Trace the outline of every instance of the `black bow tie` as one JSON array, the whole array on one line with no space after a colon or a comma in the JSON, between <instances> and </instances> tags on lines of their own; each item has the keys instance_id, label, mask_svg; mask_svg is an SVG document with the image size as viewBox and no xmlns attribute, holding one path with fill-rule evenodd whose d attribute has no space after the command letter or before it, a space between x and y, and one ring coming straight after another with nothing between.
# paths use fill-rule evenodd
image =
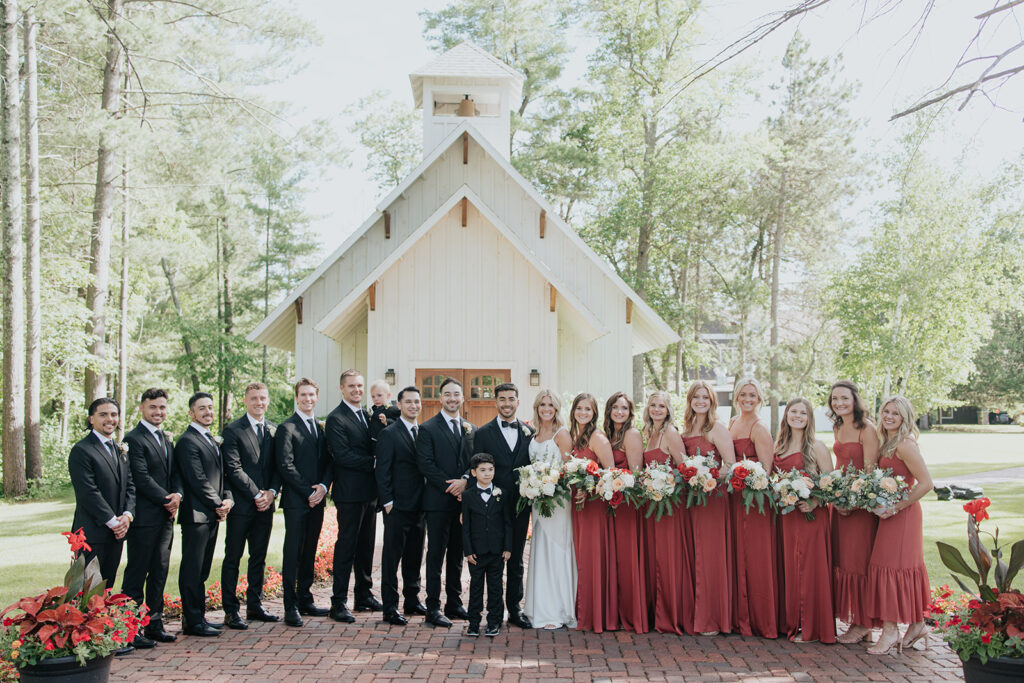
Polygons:
<instances>
[{"instance_id":1,"label":"black bow tie","mask_svg":"<svg viewBox=\"0 0 1024 683\"><path fill-rule=\"evenodd\" d=\"M488 488L483 489L482 488L481 493L486 493L490 495L492 495L492 487L488 487Z\"/></svg>"},{"instance_id":2,"label":"black bow tie","mask_svg":"<svg viewBox=\"0 0 1024 683\"><path fill-rule=\"evenodd\" d=\"M516 420L510 421L512 422L502 421L500 423L502 428L510 428L514 429L518 427L518 423Z\"/></svg>"}]
</instances>

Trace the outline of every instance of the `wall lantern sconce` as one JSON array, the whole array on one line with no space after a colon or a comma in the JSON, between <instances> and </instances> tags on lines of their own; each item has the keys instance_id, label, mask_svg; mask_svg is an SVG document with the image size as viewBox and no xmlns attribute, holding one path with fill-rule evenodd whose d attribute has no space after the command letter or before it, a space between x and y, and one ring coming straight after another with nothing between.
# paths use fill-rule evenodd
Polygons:
<instances>
[{"instance_id":1,"label":"wall lantern sconce","mask_svg":"<svg viewBox=\"0 0 1024 683\"><path fill-rule=\"evenodd\" d=\"M540 374L538 369L532 369L529 376L529 385L535 387L540 386Z\"/></svg>"},{"instance_id":2,"label":"wall lantern sconce","mask_svg":"<svg viewBox=\"0 0 1024 683\"><path fill-rule=\"evenodd\" d=\"M387 384L393 386L396 384L396 378L395 371L392 367L386 370L384 378Z\"/></svg>"}]
</instances>

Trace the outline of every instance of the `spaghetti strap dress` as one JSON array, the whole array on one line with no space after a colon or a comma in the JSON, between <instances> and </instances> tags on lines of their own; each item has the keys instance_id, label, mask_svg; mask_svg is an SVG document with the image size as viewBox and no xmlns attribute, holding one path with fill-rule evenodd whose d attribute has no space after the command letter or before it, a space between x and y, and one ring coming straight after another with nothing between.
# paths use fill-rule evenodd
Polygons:
<instances>
[{"instance_id":1,"label":"spaghetti strap dress","mask_svg":"<svg viewBox=\"0 0 1024 683\"><path fill-rule=\"evenodd\" d=\"M607 511L607 505L603 500L586 501L579 511L573 501L573 535L578 577L576 596L576 608L577 628L598 633L619 628L618 607L618 590L616 570L613 518ZM597 461L597 456L591 449L586 448L575 452L576 457Z\"/></svg>"},{"instance_id":2,"label":"spaghetti strap dress","mask_svg":"<svg viewBox=\"0 0 1024 683\"><path fill-rule=\"evenodd\" d=\"M872 621L867 613L869 599L867 591L867 575L868 563L875 540L878 517L868 510L853 510L847 515L842 515L832 509L832 555L834 571L834 595L836 616L850 625L880 626L880 623ZM859 469L864 470L863 445L859 442L843 443L836 440L833 446L837 469L851 465Z\"/></svg>"},{"instance_id":3,"label":"spaghetti strap dress","mask_svg":"<svg viewBox=\"0 0 1024 683\"><path fill-rule=\"evenodd\" d=\"M617 509L613 522L615 541L614 549L616 562L616 573L618 582L619 618L623 629L645 634L650 629L647 604L646 585L647 574L645 552L641 542L641 531L642 515L632 505L620 505ZM613 453L615 462L615 467L626 470L630 469L624 450L615 449Z\"/></svg>"},{"instance_id":4,"label":"spaghetti strap dress","mask_svg":"<svg viewBox=\"0 0 1024 683\"><path fill-rule=\"evenodd\" d=\"M706 506L696 505L689 509L689 519L693 541L692 549L694 584L694 629L699 633L718 632L727 633L732 631L732 595L734 587L734 564L732 556L732 538L730 518L730 502L722 487L708 495ZM722 461L713 443L703 436L683 437L687 455L713 455L721 468Z\"/></svg>"}]
</instances>

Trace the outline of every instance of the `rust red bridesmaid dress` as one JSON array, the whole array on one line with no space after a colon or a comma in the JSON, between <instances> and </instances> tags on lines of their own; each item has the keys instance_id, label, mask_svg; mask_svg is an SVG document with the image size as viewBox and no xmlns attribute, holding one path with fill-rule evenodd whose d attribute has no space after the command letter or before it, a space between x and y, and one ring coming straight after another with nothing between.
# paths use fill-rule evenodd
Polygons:
<instances>
[{"instance_id":1,"label":"rust red bridesmaid dress","mask_svg":"<svg viewBox=\"0 0 1024 683\"><path fill-rule=\"evenodd\" d=\"M775 515L766 503L765 514L759 513L755 503L747 512L740 494L731 494L731 517L735 567L735 590L733 596L734 627L741 635L778 638L777 605L777 549ZM737 460L757 461L756 451L752 440L748 437L733 440Z\"/></svg>"},{"instance_id":2,"label":"rust red bridesmaid dress","mask_svg":"<svg viewBox=\"0 0 1024 683\"><path fill-rule=\"evenodd\" d=\"M622 628L639 633L649 632L649 622L646 589L647 572L641 530L642 515L634 507L623 504L618 507L613 521L618 599L618 614ZM613 450L615 468L630 470L625 451L621 450Z\"/></svg>"},{"instance_id":3,"label":"rust red bridesmaid dress","mask_svg":"<svg viewBox=\"0 0 1024 683\"><path fill-rule=\"evenodd\" d=\"M782 578L779 617L779 629L791 639L798 634L806 641L816 640L830 644L836 642L831 573L830 526L826 508L816 508L814 521L807 521L802 513L795 511L778 517L777 523L781 545L779 570ZM775 458L774 466L777 471L803 470L802 454L798 452Z\"/></svg>"},{"instance_id":4,"label":"rust red bridesmaid dress","mask_svg":"<svg viewBox=\"0 0 1024 683\"><path fill-rule=\"evenodd\" d=\"M693 621L693 579L690 561L692 554L692 539L690 535L686 506L677 506L672 515L664 515L656 522L654 515L645 520L645 533L646 561L649 579L647 590L649 604L653 604L654 627L659 633L694 634ZM672 463L669 455L660 449L660 434L656 448L644 452L644 463Z\"/></svg>"},{"instance_id":5,"label":"rust red bridesmaid dress","mask_svg":"<svg viewBox=\"0 0 1024 683\"><path fill-rule=\"evenodd\" d=\"M879 520L875 541L868 565L868 616L880 621L910 624L921 621L930 602L930 584L923 556L923 530L922 509L918 501L891 517ZM894 455L879 460L878 468L892 468L895 474L903 476L912 488L915 482L905 463Z\"/></svg>"},{"instance_id":6,"label":"rust red bridesmaid dress","mask_svg":"<svg viewBox=\"0 0 1024 683\"><path fill-rule=\"evenodd\" d=\"M573 501L573 534L578 573L576 604L577 628L598 633L619 628L618 607L619 602L616 569L613 518L607 512L607 504L602 501L587 501L579 511ZM597 461L596 455L590 448L575 452L576 457Z\"/></svg>"},{"instance_id":7,"label":"rust red bridesmaid dress","mask_svg":"<svg viewBox=\"0 0 1024 683\"><path fill-rule=\"evenodd\" d=\"M869 618L867 611L869 599L867 591L867 575L868 563L875 540L878 517L871 512L863 510L853 510L846 516L832 510L832 554L834 570L834 595L836 616L850 625L881 626ZM851 465L859 469L864 470L863 446L860 442L843 443L836 440L833 446L837 469Z\"/></svg>"},{"instance_id":8,"label":"rust red bridesmaid dress","mask_svg":"<svg viewBox=\"0 0 1024 683\"><path fill-rule=\"evenodd\" d=\"M718 632L727 633L732 631L732 596L734 577L730 515L730 504L725 491L716 491L708 496L707 505L689 508L689 519L693 542L692 549L694 585L694 630L699 633ZM683 438L688 456L713 454L721 467L721 458L712 442L703 436Z\"/></svg>"}]
</instances>

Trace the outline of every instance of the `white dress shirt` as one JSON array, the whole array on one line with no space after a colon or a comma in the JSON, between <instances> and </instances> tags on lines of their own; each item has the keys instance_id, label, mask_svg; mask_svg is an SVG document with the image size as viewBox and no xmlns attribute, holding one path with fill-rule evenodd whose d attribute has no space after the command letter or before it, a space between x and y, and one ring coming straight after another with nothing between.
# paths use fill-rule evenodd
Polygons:
<instances>
[{"instance_id":1,"label":"white dress shirt","mask_svg":"<svg viewBox=\"0 0 1024 683\"><path fill-rule=\"evenodd\" d=\"M113 443L112 439L101 434L94 429L91 433L101 442L109 457L114 457L109 450L112 444L115 451L119 451L117 445ZM107 527L112 529L118 525L118 519L116 515L105 522ZM134 517L129 510L125 510L121 515L127 515L132 522Z\"/></svg>"},{"instance_id":2,"label":"white dress shirt","mask_svg":"<svg viewBox=\"0 0 1024 683\"><path fill-rule=\"evenodd\" d=\"M508 445L510 450L514 450L518 439L519 426L516 418L512 418L516 421L516 427L506 427L501 425L502 419L500 416L496 420L500 430Z\"/></svg>"}]
</instances>

